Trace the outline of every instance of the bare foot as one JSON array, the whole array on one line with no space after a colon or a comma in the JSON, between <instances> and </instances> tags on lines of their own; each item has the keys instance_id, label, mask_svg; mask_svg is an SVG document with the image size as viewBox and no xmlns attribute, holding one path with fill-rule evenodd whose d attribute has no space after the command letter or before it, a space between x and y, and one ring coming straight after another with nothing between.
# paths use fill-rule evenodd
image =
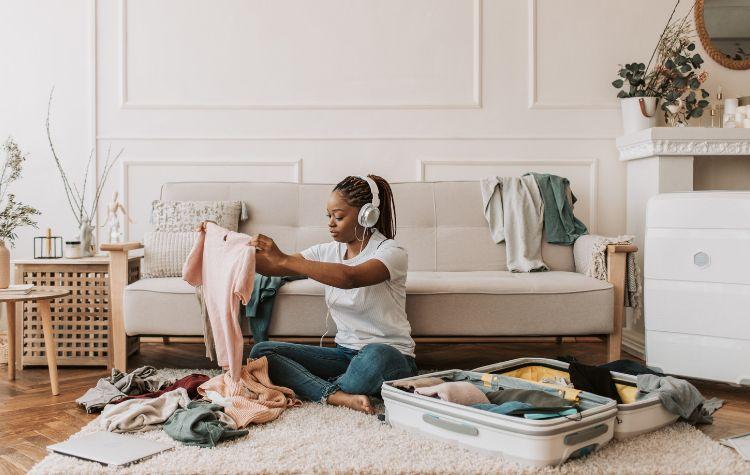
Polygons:
<instances>
[{"instance_id":1,"label":"bare foot","mask_svg":"<svg viewBox=\"0 0 750 475\"><path fill-rule=\"evenodd\" d=\"M327 403L336 406L342 406L361 412L368 414L375 414L375 410L368 396L362 395L350 394L339 390L328 396Z\"/></svg>"}]
</instances>

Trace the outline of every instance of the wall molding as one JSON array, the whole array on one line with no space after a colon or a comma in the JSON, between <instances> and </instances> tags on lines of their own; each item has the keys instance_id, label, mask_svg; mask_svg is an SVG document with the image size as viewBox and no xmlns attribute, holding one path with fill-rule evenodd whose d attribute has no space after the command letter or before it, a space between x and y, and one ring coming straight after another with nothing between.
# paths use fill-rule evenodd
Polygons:
<instances>
[{"instance_id":1,"label":"wall molding","mask_svg":"<svg viewBox=\"0 0 750 475\"><path fill-rule=\"evenodd\" d=\"M119 109L154 110L391 110L438 109L457 110L482 108L483 42L483 9L482 0L473 0L473 26L474 30L473 45L473 73L472 100L464 104L351 104L239 104L208 103L204 104L144 103L137 103L130 100L128 93L127 33L128 17L127 0L119 0L119 86Z\"/></svg>"},{"instance_id":2,"label":"wall molding","mask_svg":"<svg viewBox=\"0 0 750 475\"><path fill-rule=\"evenodd\" d=\"M460 166L464 167L479 166L522 166L526 165L531 166L562 166L579 167L583 166L588 167L590 199L588 220L586 224L592 234L597 232L598 226L598 159L594 158L582 158L580 159L563 159L557 160L535 159L515 159L505 160L501 159L477 160L472 159L466 160L451 159L439 160L420 160L417 162L418 168L417 174L419 181L426 181L427 167L451 166Z\"/></svg>"},{"instance_id":3,"label":"wall molding","mask_svg":"<svg viewBox=\"0 0 750 475\"><path fill-rule=\"evenodd\" d=\"M546 103L539 100L538 87L538 72L537 68L538 50L537 31L538 33L537 22L538 0L528 0L528 77L529 81L528 88L528 109L538 110L618 110L620 106L616 103L591 103L587 104L569 103Z\"/></svg>"},{"instance_id":4,"label":"wall molding","mask_svg":"<svg viewBox=\"0 0 750 475\"><path fill-rule=\"evenodd\" d=\"M544 134L534 135L504 135L467 137L455 136L388 136L334 136L330 137L314 136L248 136L242 135L220 136L175 136L163 135L151 136L106 134L97 136L97 141L277 141L281 142L288 141L535 141L539 140L552 141L614 141L618 135L614 133L610 135L579 135L575 134L567 135Z\"/></svg>"},{"instance_id":5,"label":"wall molding","mask_svg":"<svg viewBox=\"0 0 750 475\"><path fill-rule=\"evenodd\" d=\"M168 166L183 167L187 166L198 167L229 167L233 166L240 167L290 167L293 178L292 183L302 183L302 175L303 171L302 158L294 160L271 161L239 160L224 160L212 161L187 159L171 160L157 160L141 159L123 160L120 165L121 173L120 190L124 206L129 210L131 209L130 182L131 168L136 167L149 167ZM124 240L127 241L130 234L130 223L125 219L123 228ZM206 182L213 181L207 178Z\"/></svg>"},{"instance_id":6,"label":"wall molding","mask_svg":"<svg viewBox=\"0 0 750 475\"><path fill-rule=\"evenodd\" d=\"M622 344L625 350L632 355L645 359L646 353L645 342L645 338L644 334L634 329L628 328L623 328Z\"/></svg>"}]
</instances>

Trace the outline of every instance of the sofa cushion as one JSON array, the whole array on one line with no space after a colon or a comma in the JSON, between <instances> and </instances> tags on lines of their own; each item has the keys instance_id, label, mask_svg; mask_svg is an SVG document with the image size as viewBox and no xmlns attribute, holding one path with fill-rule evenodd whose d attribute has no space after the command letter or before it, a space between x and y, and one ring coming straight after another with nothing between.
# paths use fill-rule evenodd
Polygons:
<instances>
[{"instance_id":1,"label":"sofa cushion","mask_svg":"<svg viewBox=\"0 0 750 475\"><path fill-rule=\"evenodd\" d=\"M511 273L502 271L450 272L412 271L407 276L407 312L414 336L469 336L606 334L612 331L613 294L611 284L571 272L557 271L534 273ZM193 288L179 277L139 280L125 288L125 330L130 335L199 335L203 332L198 305ZM273 317L269 331L271 336L321 336L325 331L325 303L323 297L323 285L310 279L289 282L279 290L274 307ZM245 318L240 320L244 331L247 335L247 323ZM329 320L330 335L335 333L334 323Z\"/></svg>"},{"instance_id":2,"label":"sofa cushion","mask_svg":"<svg viewBox=\"0 0 750 475\"><path fill-rule=\"evenodd\" d=\"M232 231L237 231L243 205L241 201L171 201L153 200L152 205L152 213L151 218L153 231L170 232L193 232L203 220L211 220L223 227Z\"/></svg>"},{"instance_id":3,"label":"sofa cushion","mask_svg":"<svg viewBox=\"0 0 750 475\"><path fill-rule=\"evenodd\" d=\"M194 245L199 233L195 232L169 232L155 231L145 233L143 238L144 250L144 257L141 270L141 278L181 277L182 273L182 267Z\"/></svg>"},{"instance_id":4,"label":"sofa cushion","mask_svg":"<svg viewBox=\"0 0 750 475\"><path fill-rule=\"evenodd\" d=\"M415 272L409 274L407 284L407 311L414 336L496 336L579 335L606 334L612 331L613 293L612 284L572 272L556 271L532 273L478 272Z\"/></svg>"}]
</instances>

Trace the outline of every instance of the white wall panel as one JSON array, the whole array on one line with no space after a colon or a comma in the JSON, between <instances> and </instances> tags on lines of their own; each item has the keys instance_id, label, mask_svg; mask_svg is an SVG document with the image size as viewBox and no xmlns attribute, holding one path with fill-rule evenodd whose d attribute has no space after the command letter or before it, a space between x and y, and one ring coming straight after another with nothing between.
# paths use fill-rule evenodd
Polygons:
<instances>
[{"instance_id":1,"label":"white wall panel","mask_svg":"<svg viewBox=\"0 0 750 475\"><path fill-rule=\"evenodd\" d=\"M123 193L122 200L126 208L135 219L133 223L125 223L124 230L126 239L141 240L144 232L150 230L149 216L153 200L160 199L161 185L168 182L218 182L249 181L300 182L301 164L300 160L284 161L248 161L226 160L205 161L201 160L152 160L127 160L122 162L120 174L122 182L120 188Z\"/></svg>"},{"instance_id":2,"label":"white wall panel","mask_svg":"<svg viewBox=\"0 0 750 475\"><path fill-rule=\"evenodd\" d=\"M121 0L121 91L123 107L168 109L191 108L241 109L266 108L294 109L337 108L475 108L480 106L481 0L379 0L375 2L367 0L282 0L268 1L226 0L219 2L200 0Z\"/></svg>"}]
</instances>

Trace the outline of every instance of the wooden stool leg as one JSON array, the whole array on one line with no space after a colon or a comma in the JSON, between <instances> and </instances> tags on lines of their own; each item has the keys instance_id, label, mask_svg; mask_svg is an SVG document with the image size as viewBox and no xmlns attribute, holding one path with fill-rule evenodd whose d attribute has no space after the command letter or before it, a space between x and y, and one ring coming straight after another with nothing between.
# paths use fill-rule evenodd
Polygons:
<instances>
[{"instance_id":1,"label":"wooden stool leg","mask_svg":"<svg viewBox=\"0 0 750 475\"><path fill-rule=\"evenodd\" d=\"M37 305L42 319L45 344L45 351L47 358L48 365L52 390L52 395L59 395L58 377L56 356L57 358L56 344L52 329L50 299L37 300Z\"/></svg>"},{"instance_id":2,"label":"wooden stool leg","mask_svg":"<svg viewBox=\"0 0 750 475\"><path fill-rule=\"evenodd\" d=\"M7 319L8 355L8 379L11 381L15 380L16 349L15 346L15 318L16 302L10 301L5 303Z\"/></svg>"}]
</instances>

